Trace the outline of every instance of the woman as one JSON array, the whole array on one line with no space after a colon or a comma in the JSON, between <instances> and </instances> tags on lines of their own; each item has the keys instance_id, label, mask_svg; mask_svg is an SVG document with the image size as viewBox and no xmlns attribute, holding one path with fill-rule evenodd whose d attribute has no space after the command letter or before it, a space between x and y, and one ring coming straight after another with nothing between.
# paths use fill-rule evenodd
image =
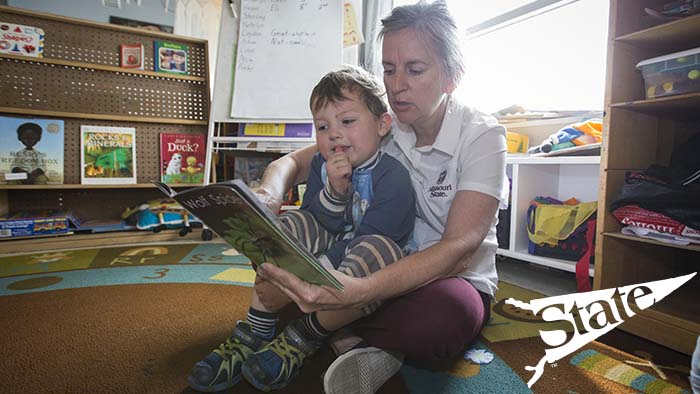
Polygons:
<instances>
[{"instance_id":1,"label":"woman","mask_svg":"<svg viewBox=\"0 0 700 394\"><path fill-rule=\"evenodd\" d=\"M279 288L305 312L321 310L357 308L382 300L385 304L373 314L351 325L352 330L363 342L338 358L328 370L324 382L326 393L374 392L399 368L402 356L414 364L425 365L458 356L477 335L489 317L489 303L498 285L495 265L497 209L506 206L508 190L505 169L506 148L505 131L493 118L460 104L452 95L464 71L457 35L457 27L443 1L430 4L423 3L396 8L382 22L382 62L384 69L384 81L394 119L391 137L385 140L384 151L398 159L409 170L417 198L417 216L410 254L396 263L365 278L353 278L338 274L346 289L341 292L303 282L293 275L270 264L263 264L258 271L259 276ZM313 146L292 153L272 163L265 173L261 192L269 205L275 206L284 192L295 182L306 177L311 158L317 149ZM360 388L360 381L371 387Z\"/></svg>"}]
</instances>

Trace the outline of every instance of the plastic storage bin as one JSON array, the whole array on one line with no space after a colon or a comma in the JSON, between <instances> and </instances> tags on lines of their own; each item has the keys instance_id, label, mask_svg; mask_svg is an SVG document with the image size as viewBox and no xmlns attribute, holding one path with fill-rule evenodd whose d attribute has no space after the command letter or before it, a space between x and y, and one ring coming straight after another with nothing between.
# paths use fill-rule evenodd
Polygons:
<instances>
[{"instance_id":1,"label":"plastic storage bin","mask_svg":"<svg viewBox=\"0 0 700 394\"><path fill-rule=\"evenodd\" d=\"M700 92L700 47L697 48L653 58L642 61L637 64L636 68L640 70L644 79L645 85L646 97L651 98L696 92Z\"/></svg>"}]
</instances>

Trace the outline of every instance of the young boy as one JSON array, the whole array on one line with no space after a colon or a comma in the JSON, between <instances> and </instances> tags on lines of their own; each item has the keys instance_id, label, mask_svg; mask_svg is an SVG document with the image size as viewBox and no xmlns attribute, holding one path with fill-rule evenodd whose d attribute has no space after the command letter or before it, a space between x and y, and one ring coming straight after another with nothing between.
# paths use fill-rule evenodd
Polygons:
<instances>
[{"instance_id":1,"label":"young boy","mask_svg":"<svg viewBox=\"0 0 700 394\"><path fill-rule=\"evenodd\" d=\"M378 151L381 139L390 132L391 118L382 97L384 93L377 79L366 71L355 67L345 66L325 75L311 93L310 105L316 130L316 140L319 152L313 159L301 210L287 212L280 217L283 223L327 268L335 269L354 277L367 276L401 258L401 250L411 235L415 216L415 197L407 170L395 159ZM283 293L269 283L259 282L256 287L246 321L238 322L229 339L195 365L188 379L189 385L196 390L208 392L226 389L240 381L242 376L255 387L264 391L283 388L297 375L304 359L315 352L332 332L374 311L378 304L355 310L314 312L292 321L275 337L277 311L290 301ZM260 301L261 294L266 301L265 305L279 305L273 310L267 309Z\"/></svg>"}]
</instances>

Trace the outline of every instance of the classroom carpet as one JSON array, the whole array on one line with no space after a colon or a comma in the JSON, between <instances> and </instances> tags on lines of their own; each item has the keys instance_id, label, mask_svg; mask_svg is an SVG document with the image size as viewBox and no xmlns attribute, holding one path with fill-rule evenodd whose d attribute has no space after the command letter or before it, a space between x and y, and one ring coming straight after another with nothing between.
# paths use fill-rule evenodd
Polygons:
<instances>
[{"instance_id":1,"label":"classroom carpet","mask_svg":"<svg viewBox=\"0 0 700 394\"><path fill-rule=\"evenodd\" d=\"M209 243L163 244L62 251L0 257L0 331L1 335L0 380L3 393L58 393L79 392L102 393L192 393L185 381L191 366L227 338L237 319L244 319L251 296L254 273L247 259L225 244ZM538 329L552 329L535 316L506 307L499 301L512 297L525 302L543 295L502 282L492 309L492 318L479 339L470 345L466 356L427 369L406 365L380 389L379 393L496 393L566 393L688 393L687 357L664 354L653 345L628 343L626 352L614 346L629 339L612 341L613 345L594 342L547 368L532 390L525 385L532 375L524 367L536 364L547 348L537 334ZM299 377L280 393L323 393L322 375L335 356L325 345L317 354L307 359ZM256 393L255 389L243 381L228 393ZM674 366L665 368L667 380L660 379L650 362ZM290 308L282 318L300 313ZM635 355L632 349L648 350Z\"/></svg>"}]
</instances>

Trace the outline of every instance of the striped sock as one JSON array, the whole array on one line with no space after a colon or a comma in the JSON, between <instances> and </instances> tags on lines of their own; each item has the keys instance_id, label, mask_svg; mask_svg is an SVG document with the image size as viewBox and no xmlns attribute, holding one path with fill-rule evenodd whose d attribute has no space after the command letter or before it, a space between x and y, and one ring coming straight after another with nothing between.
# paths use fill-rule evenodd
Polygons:
<instances>
[{"instance_id":1,"label":"striped sock","mask_svg":"<svg viewBox=\"0 0 700 394\"><path fill-rule=\"evenodd\" d=\"M260 337L266 340L272 339L275 335L276 331L277 313L260 311L251 307L248 312L247 317L248 322L251 324L253 332Z\"/></svg>"},{"instance_id":2,"label":"striped sock","mask_svg":"<svg viewBox=\"0 0 700 394\"><path fill-rule=\"evenodd\" d=\"M327 330L322 326L318 320L316 312L305 315L303 319L303 326L307 334L310 338L318 340L322 340L329 336L332 332Z\"/></svg>"}]
</instances>

